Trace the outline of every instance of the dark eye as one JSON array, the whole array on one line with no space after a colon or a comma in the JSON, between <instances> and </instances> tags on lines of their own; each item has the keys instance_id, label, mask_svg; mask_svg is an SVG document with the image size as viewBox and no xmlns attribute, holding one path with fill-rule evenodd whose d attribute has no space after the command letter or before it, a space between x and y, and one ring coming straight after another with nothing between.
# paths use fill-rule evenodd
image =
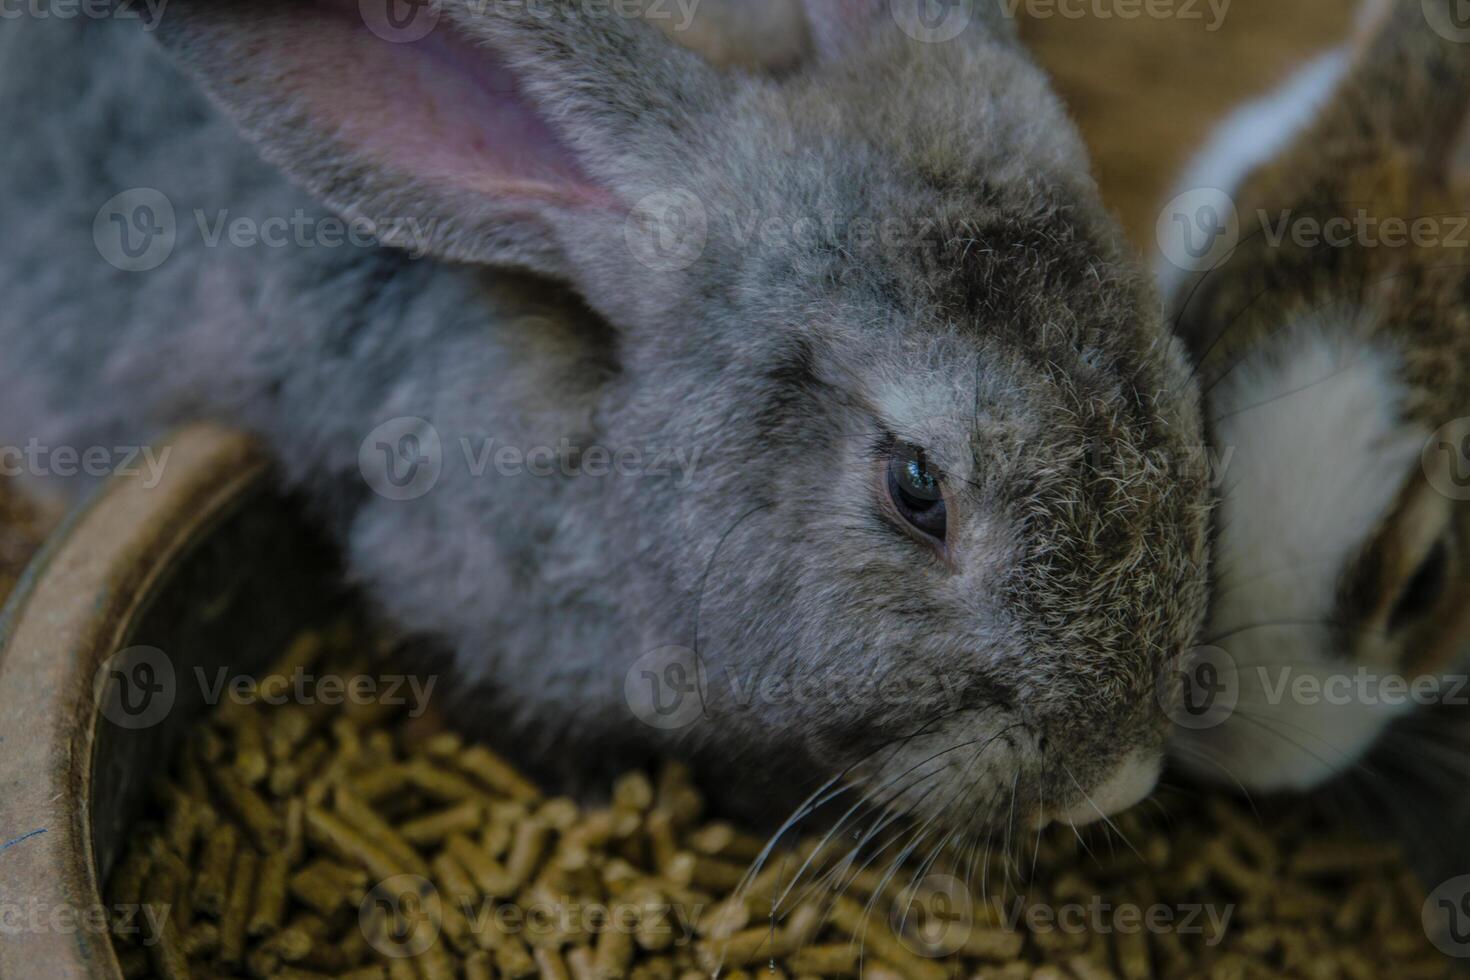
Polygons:
<instances>
[{"instance_id":1,"label":"dark eye","mask_svg":"<svg viewBox=\"0 0 1470 980\"><path fill-rule=\"evenodd\" d=\"M898 447L889 461L887 476L888 493L900 516L917 530L941 542L945 539L947 528L947 512L942 490L942 475L929 463L923 450L915 447Z\"/></svg>"},{"instance_id":2,"label":"dark eye","mask_svg":"<svg viewBox=\"0 0 1470 980\"><path fill-rule=\"evenodd\" d=\"M1450 553L1446 541L1440 540L1424 559L1400 595L1391 614L1388 626L1390 631L1396 631L1423 617L1437 606L1449 583Z\"/></svg>"}]
</instances>

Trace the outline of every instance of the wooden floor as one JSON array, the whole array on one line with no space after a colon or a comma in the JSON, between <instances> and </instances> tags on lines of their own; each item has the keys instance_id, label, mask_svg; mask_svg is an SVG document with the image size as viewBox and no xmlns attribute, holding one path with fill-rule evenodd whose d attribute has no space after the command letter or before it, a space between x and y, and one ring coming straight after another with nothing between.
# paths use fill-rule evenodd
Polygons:
<instances>
[{"instance_id":1,"label":"wooden floor","mask_svg":"<svg viewBox=\"0 0 1470 980\"><path fill-rule=\"evenodd\" d=\"M1267 91L1309 57L1349 37L1357 0L1235 0L1226 4L1223 17L1216 18L1207 0L1019 0L1024 35L1050 73L1093 151L1096 172L1108 202L1118 212L1136 246L1151 247L1157 213L1182 166L1224 114L1244 100ZM1179 11L1179 17L1122 19L1117 12L1150 7ZM1041 16L1051 9L1090 13L1085 17Z\"/></svg>"}]
</instances>

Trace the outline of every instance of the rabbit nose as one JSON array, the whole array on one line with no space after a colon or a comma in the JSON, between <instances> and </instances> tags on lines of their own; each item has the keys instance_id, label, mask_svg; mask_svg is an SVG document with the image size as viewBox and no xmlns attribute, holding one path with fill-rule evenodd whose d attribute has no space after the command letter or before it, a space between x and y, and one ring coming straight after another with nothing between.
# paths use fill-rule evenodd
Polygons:
<instances>
[{"instance_id":1,"label":"rabbit nose","mask_svg":"<svg viewBox=\"0 0 1470 980\"><path fill-rule=\"evenodd\" d=\"M1162 757L1156 753L1138 751L1129 756L1100 785L1087 789L1079 802L1063 809L1047 813L1043 822L1060 822L1079 827L1099 821L1125 810L1146 798L1156 785L1162 769Z\"/></svg>"}]
</instances>

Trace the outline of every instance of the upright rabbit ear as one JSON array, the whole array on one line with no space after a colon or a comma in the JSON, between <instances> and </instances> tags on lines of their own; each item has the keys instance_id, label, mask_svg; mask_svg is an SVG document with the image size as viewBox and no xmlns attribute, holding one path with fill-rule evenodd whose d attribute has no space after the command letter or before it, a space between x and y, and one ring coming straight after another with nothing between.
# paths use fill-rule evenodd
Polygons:
<instances>
[{"instance_id":1,"label":"upright rabbit ear","mask_svg":"<svg viewBox=\"0 0 1470 980\"><path fill-rule=\"evenodd\" d=\"M409 5L392 0L172 0L155 33L271 160L338 212L373 223L388 244L412 245L446 259L511 265L572 279L577 266L591 261L599 228L610 231L673 164L680 130L721 94L721 78L694 54L676 47L640 18L595 13L572 0L543 0L537 4L475 1Z\"/></svg>"},{"instance_id":2,"label":"upright rabbit ear","mask_svg":"<svg viewBox=\"0 0 1470 980\"><path fill-rule=\"evenodd\" d=\"M969 32L979 32L982 21L990 38L997 35L1002 4L993 0L803 0L816 56L822 61L835 61L849 56L867 44L875 34L900 31L917 41L937 43L953 40Z\"/></svg>"}]
</instances>

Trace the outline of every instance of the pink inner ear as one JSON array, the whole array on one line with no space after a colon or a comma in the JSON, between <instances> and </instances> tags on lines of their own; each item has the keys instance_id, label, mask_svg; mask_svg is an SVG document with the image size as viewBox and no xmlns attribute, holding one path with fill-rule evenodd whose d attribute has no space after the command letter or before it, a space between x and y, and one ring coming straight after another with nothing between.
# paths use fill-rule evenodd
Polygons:
<instances>
[{"instance_id":1,"label":"pink inner ear","mask_svg":"<svg viewBox=\"0 0 1470 980\"><path fill-rule=\"evenodd\" d=\"M444 20L423 40L395 43L382 39L365 26L355 3L314 4L291 16L290 32L271 38L281 60L284 90L298 98L326 133L397 172L433 184L497 199L504 204L548 202L574 206L613 206L614 196L588 179L567 148L522 97L515 79L493 52L453 36Z\"/></svg>"}]
</instances>

